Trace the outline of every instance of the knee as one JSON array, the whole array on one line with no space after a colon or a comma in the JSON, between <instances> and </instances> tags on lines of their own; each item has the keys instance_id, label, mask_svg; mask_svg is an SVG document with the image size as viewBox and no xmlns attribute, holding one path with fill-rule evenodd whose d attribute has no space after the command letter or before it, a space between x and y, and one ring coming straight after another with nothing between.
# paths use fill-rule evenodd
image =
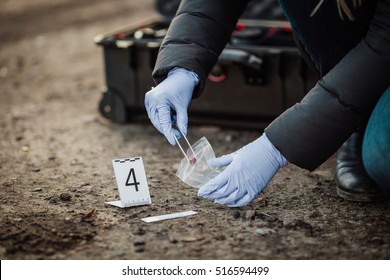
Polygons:
<instances>
[{"instance_id":1,"label":"knee","mask_svg":"<svg viewBox=\"0 0 390 280\"><path fill-rule=\"evenodd\" d=\"M370 176L374 180L387 192L390 193L390 124L388 121L390 118L390 88L388 88L378 102L368 122L365 133L362 150L363 162L367 172Z\"/></svg>"},{"instance_id":2,"label":"knee","mask_svg":"<svg viewBox=\"0 0 390 280\"><path fill-rule=\"evenodd\" d=\"M363 163L366 170L369 175L386 193L390 194L390 141L387 145L383 145L383 142L377 139L378 135L374 138L366 134L363 142L362 153Z\"/></svg>"},{"instance_id":3,"label":"knee","mask_svg":"<svg viewBox=\"0 0 390 280\"><path fill-rule=\"evenodd\" d=\"M389 168L385 166L379 161L373 160L368 157L370 156L365 155L363 159L364 166L366 170L369 175L378 185L380 187L387 193L390 194L390 183Z\"/></svg>"}]
</instances>

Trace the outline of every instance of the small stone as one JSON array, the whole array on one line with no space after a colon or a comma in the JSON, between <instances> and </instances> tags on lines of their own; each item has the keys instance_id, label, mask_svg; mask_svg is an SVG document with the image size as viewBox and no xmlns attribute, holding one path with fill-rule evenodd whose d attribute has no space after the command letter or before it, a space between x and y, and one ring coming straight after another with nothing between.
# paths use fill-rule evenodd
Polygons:
<instances>
[{"instance_id":1,"label":"small stone","mask_svg":"<svg viewBox=\"0 0 390 280\"><path fill-rule=\"evenodd\" d=\"M163 229L158 232L156 234L157 239L162 240L167 240L169 235L169 233L167 229Z\"/></svg>"},{"instance_id":2,"label":"small stone","mask_svg":"<svg viewBox=\"0 0 390 280\"><path fill-rule=\"evenodd\" d=\"M23 146L22 149L23 152L28 153L30 150L29 146Z\"/></svg>"},{"instance_id":3,"label":"small stone","mask_svg":"<svg viewBox=\"0 0 390 280\"><path fill-rule=\"evenodd\" d=\"M236 219L240 218L241 214L239 211L235 211L233 214L233 217Z\"/></svg>"},{"instance_id":4,"label":"small stone","mask_svg":"<svg viewBox=\"0 0 390 280\"><path fill-rule=\"evenodd\" d=\"M134 246L144 246L145 245L145 241L141 240L137 240L135 241L134 242Z\"/></svg>"},{"instance_id":5,"label":"small stone","mask_svg":"<svg viewBox=\"0 0 390 280\"><path fill-rule=\"evenodd\" d=\"M70 201L71 199L71 195L67 193L61 193L60 195L60 199L63 201Z\"/></svg>"},{"instance_id":6,"label":"small stone","mask_svg":"<svg viewBox=\"0 0 390 280\"><path fill-rule=\"evenodd\" d=\"M49 198L49 203L54 204L56 204L58 201L58 197L57 196L53 196Z\"/></svg>"},{"instance_id":7,"label":"small stone","mask_svg":"<svg viewBox=\"0 0 390 280\"><path fill-rule=\"evenodd\" d=\"M247 212L246 210L245 218L249 220L249 219L253 220L255 218L256 212L253 210L248 210Z\"/></svg>"},{"instance_id":8,"label":"small stone","mask_svg":"<svg viewBox=\"0 0 390 280\"><path fill-rule=\"evenodd\" d=\"M134 240L134 244L133 242L135 252L140 253L140 252L144 252L145 250L145 241L141 240L136 240L135 242Z\"/></svg>"},{"instance_id":9,"label":"small stone","mask_svg":"<svg viewBox=\"0 0 390 280\"><path fill-rule=\"evenodd\" d=\"M143 246L135 246L135 251L136 253L140 253L145 251L145 247Z\"/></svg>"},{"instance_id":10,"label":"small stone","mask_svg":"<svg viewBox=\"0 0 390 280\"><path fill-rule=\"evenodd\" d=\"M133 233L136 235L140 235L140 236L145 234L147 232L142 228L137 228Z\"/></svg>"},{"instance_id":11,"label":"small stone","mask_svg":"<svg viewBox=\"0 0 390 280\"><path fill-rule=\"evenodd\" d=\"M87 213L82 215L81 219L82 221L91 222L95 219L96 215L96 209L93 209Z\"/></svg>"},{"instance_id":12,"label":"small stone","mask_svg":"<svg viewBox=\"0 0 390 280\"><path fill-rule=\"evenodd\" d=\"M268 202L266 198L267 197L261 196L256 200L256 204L264 207L268 206Z\"/></svg>"},{"instance_id":13,"label":"small stone","mask_svg":"<svg viewBox=\"0 0 390 280\"><path fill-rule=\"evenodd\" d=\"M373 236L369 242L379 245L385 244L384 243L384 241L381 237L375 236L374 237Z\"/></svg>"},{"instance_id":14,"label":"small stone","mask_svg":"<svg viewBox=\"0 0 390 280\"><path fill-rule=\"evenodd\" d=\"M5 187L12 187L13 186L13 182L9 181L8 181L6 182L5 182L2 184L4 188Z\"/></svg>"},{"instance_id":15,"label":"small stone","mask_svg":"<svg viewBox=\"0 0 390 280\"><path fill-rule=\"evenodd\" d=\"M49 248L45 250L45 254L48 256L55 254L56 251L52 248Z\"/></svg>"},{"instance_id":16,"label":"small stone","mask_svg":"<svg viewBox=\"0 0 390 280\"><path fill-rule=\"evenodd\" d=\"M178 243L178 240L175 238L170 238L169 241L170 243L174 244Z\"/></svg>"},{"instance_id":17,"label":"small stone","mask_svg":"<svg viewBox=\"0 0 390 280\"><path fill-rule=\"evenodd\" d=\"M321 215L318 211L314 211L308 216L311 218L317 218L321 216Z\"/></svg>"},{"instance_id":18,"label":"small stone","mask_svg":"<svg viewBox=\"0 0 390 280\"><path fill-rule=\"evenodd\" d=\"M296 221L288 220L283 220L282 224L284 228L285 227L292 227L296 226Z\"/></svg>"},{"instance_id":19,"label":"small stone","mask_svg":"<svg viewBox=\"0 0 390 280\"><path fill-rule=\"evenodd\" d=\"M231 143L233 139L233 136L231 135L226 135L225 140L226 142Z\"/></svg>"},{"instance_id":20,"label":"small stone","mask_svg":"<svg viewBox=\"0 0 390 280\"><path fill-rule=\"evenodd\" d=\"M180 241L185 242L194 242L203 240L205 237L197 235L193 236L184 236L180 238Z\"/></svg>"},{"instance_id":21,"label":"small stone","mask_svg":"<svg viewBox=\"0 0 390 280\"><path fill-rule=\"evenodd\" d=\"M151 182L154 183L161 183L161 181L157 179L151 179Z\"/></svg>"},{"instance_id":22,"label":"small stone","mask_svg":"<svg viewBox=\"0 0 390 280\"><path fill-rule=\"evenodd\" d=\"M36 188L32 191L35 192L41 192L42 190L42 188Z\"/></svg>"},{"instance_id":23,"label":"small stone","mask_svg":"<svg viewBox=\"0 0 390 280\"><path fill-rule=\"evenodd\" d=\"M92 185L88 182L82 182L74 186L77 188L80 188Z\"/></svg>"},{"instance_id":24,"label":"small stone","mask_svg":"<svg viewBox=\"0 0 390 280\"><path fill-rule=\"evenodd\" d=\"M37 167L33 167L35 168L32 168L32 172L36 172L34 173L40 172L41 169Z\"/></svg>"},{"instance_id":25,"label":"small stone","mask_svg":"<svg viewBox=\"0 0 390 280\"><path fill-rule=\"evenodd\" d=\"M84 164L77 159L73 159L70 164L72 165L70 166L75 166L82 165Z\"/></svg>"},{"instance_id":26,"label":"small stone","mask_svg":"<svg viewBox=\"0 0 390 280\"><path fill-rule=\"evenodd\" d=\"M259 228L255 230L256 234L264 236L265 235L271 234L275 233L275 230L268 228Z\"/></svg>"},{"instance_id":27,"label":"small stone","mask_svg":"<svg viewBox=\"0 0 390 280\"><path fill-rule=\"evenodd\" d=\"M219 235L214 238L217 240L222 241L226 240L226 236L224 235Z\"/></svg>"},{"instance_id":28,"label":"small stone","mask_svg":"<svg viewBox=\"0 0 390 280\"><path fill-rule=\"evenodd\" d=\"M257 216L260 218L266 221L271 222L275 222L279 219L277 217L271 216L267 214L261 213Z\"/></svg>"}]
</instances>

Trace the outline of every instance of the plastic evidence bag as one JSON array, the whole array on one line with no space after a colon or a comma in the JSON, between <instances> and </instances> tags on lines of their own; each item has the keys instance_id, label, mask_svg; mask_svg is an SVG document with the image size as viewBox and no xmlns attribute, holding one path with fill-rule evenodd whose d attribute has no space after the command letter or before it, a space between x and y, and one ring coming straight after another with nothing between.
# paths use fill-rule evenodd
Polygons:
<instances>
[{"instance_id":1,"label":"plastic evidence bag","mask_svg":"<svg viewBox=\"0 0 390 280\"><path fill-rule=\"evenodd\" d=\"M215 154L210 144L204 136L192 145L192 148L195 153L196 158L196 162L192 166L185 156L182 160L179 167L175 175L180 178L184 182L192 187L199 188L209 181L215 177L222 172L224 168L219 168L215 169L208 166L206 161L212 158L215 158ZM187 151L187 155L191 155L192 152L189 148Z\"/></svg>"}]
</instances>

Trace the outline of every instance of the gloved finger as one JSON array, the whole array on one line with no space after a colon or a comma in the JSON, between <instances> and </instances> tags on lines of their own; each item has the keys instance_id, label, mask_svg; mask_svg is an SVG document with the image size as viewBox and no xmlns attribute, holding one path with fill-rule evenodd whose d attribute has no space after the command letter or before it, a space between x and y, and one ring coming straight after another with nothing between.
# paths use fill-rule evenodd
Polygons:
<instances>
[{"instance_id":1,"label":"gloved finger","mask_svg":"<svg viewBox=\"0 0 390 280\"><path fill-rule=\"evenodd\" d=\"M185 110L177 110L176 113L176 122L178 129L184 134L182 135L187 135L188 119L187 111Z\"/></svg>"},{"instance_id":2,"label":"gloved finger","mask_svg":"<svg viewBox=\"0 0 390 280\"><path fill-rule=\"evenodd\" d=\"M209 195L209 194L214 192L228 183L228 177L225 172L222 172L222 173L218 175L213 179L208 182L198 189L198 196L204 197Z\"/></svg>"},{"instance_id":3,"label":"gloved finger","mask_svg":"<svg viewBox=\"0 0 390 280\"><path fill-rule=\"evenodd\" d=\"M173 128L174 135L175 135L178 140L180 140L183 136L181 132L176 129Z\"/></svg>"},{"instance_id":4,"label":"gloved finger","mask_svg":"<svg viewBox=\"0 0 390 280\"><path fill-rule=\"evenodd\" d=\"M151 100L152 98L152 90L149 91L145 94L144 103L146 110L150 110L148 109L151 108L152 104Z\"/></svg>"},{"instance_id":5,"label":"gloved finger","mask_svg":"<svg viewBox=\"0 0 390 280\"><path fill-rule=\"evenodd\" d=\"M236 201L232 203L228 203L227 206L231 208L242 207L248 204L252 201L253 197L248 193L247 193L242 197L240 198Z\"/></svg>"},{"instance_id":6,"label":"gloved finger","mask_svg":"<svg viewBox=\"0 0 390 280\"><path fill-rule=\"evenodd\" d=\"M231 195L232 192L235 192L236 189L231 188L225 185L221 188L220 188L213 192L207 195L203 195L202 198L212 200L218 201L216 200L222 199ZM219 203L222 204L226 204L224 203Z\"/></svg>"},{"instance_id":7,"label":"gloved finger","mask_svg":"<svg viewBox=\"0 0 390 280\"><path fill-rule=\"evenodd\" d=\"M216 158L212 158L208 160L207 161L207 165L212 168L214 168L223 167L228 165L232 162L234 157L232 154L227 154L229 155L224 155L220 157Z\"/></svg>"},{"instance_id":8,"label":"gloved finger","mask_svg":"<svg viewBox=\"0 0 390 280\"><path fill-rule=\"evenodd\" d=\"M153 105L154 103L151 96L150 91L146 94L144 102L147 113L150 120L153 125L159 132L163 134L163 130L162 130L158 115L158 112L155 106Z\"/></svg>"},{"instance_id":9,"label":"gloved finger","mask_svg":"<svg viewBox=\"0 0 390 280\"><path fill-rule=\"evenodd\" d=\"M237 188L237 189L227 196L226 197L218 198L215 201L215 203L222 204L226 205L233 204L237 201L238 201L247 194L247 193L246 189L242 188Z\"/></svg>"},{"instance_id":10,"label":"gloved finger","mask_svg":"<svg viewBox=\"0 0 390 280\"><path fill-rule=\"evenodd\" d=\"M172 127L171 113L170 108L169 106L164 106L159 108L158 109L158 118L161 126L162 132L165 136L171 145L175 145L176 141L174 137L174 131Z\"/></svg>"},{"instance_id":11,"label":"gloved finger","mask_svg":"<svg viewBox=\"0 0 390 280\"><path fill-rule=\"evenodd\" d=\"M149 118L154 127L161 133L164 134L160 123L158 117L158 113L156 112L150 112L152 113L148 113Z\"/></svg>"},{"instance_id":12,"label":"gloved finger","mask_svg":"<svg viewBox=\"0 0 390 280\"><path fill-rule=\"evenodd\" d=\"M237 190L237 189L227 184L222 187L217 189L213 192L212 192L207 195L202 196L203 198L208 199L221 199L229 196L234 192Z\"/></svg>"},{"instance_id":13,"label":"gloved finger","mask_svg":"<svg viewBox=\"0 0 390 280\"><path fill-rule=\"evenodd\" d=\"M171 122L173 125L173 131L175 135L178 140L182 138L182 134L177 128L177 122L176 111L171 112Z\"/></svg>"},{"instance_id":14,"label":"gloved finger","mask_svg":"<svg viewBox=\"0 0 390 280\"><path fill-rule=\"evenodd\" d=\"M209 189L209 192L205 194L202 195L203 198L210 199L218 199L227 197L237 190L237 188L235 185L231 184L228 183L230 182L222 183L220 182L222 181L215 181L211 186L212 189ZM217 177L221 175L221 174L217 176Z\"/></svg>"}]
</instances>

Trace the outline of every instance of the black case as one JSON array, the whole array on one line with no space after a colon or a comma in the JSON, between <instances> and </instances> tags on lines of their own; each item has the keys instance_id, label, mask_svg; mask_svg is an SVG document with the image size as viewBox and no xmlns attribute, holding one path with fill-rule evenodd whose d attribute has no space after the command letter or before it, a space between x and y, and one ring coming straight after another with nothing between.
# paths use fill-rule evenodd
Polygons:
<instances>
[{"instance_id":1,"label":"black case","mask_svg":"<svg viewBox=\"0 0 390 280\"><path fill-rule=\"evenodd\" d=\"M255 20L241 19L229 42L221 54L217 63L210 74L206 83L205 89L200 98L194 99L191 103L189 109L190 122L205 122L209 124L220 124L246 126L264 126L290 106L300 101L318 79L316 72L308 67L300 55L295 45L289 24L283 20ZM103 47L106 82L107 89L103 93L99 106L99 110L103 116L115 122L128 122L145 118L144 96L154 85L151 75L157 56L159 48L171 20L169 16L150 20L113 32L96 36L94 42Z\"/></svg>"}]
</instances>

